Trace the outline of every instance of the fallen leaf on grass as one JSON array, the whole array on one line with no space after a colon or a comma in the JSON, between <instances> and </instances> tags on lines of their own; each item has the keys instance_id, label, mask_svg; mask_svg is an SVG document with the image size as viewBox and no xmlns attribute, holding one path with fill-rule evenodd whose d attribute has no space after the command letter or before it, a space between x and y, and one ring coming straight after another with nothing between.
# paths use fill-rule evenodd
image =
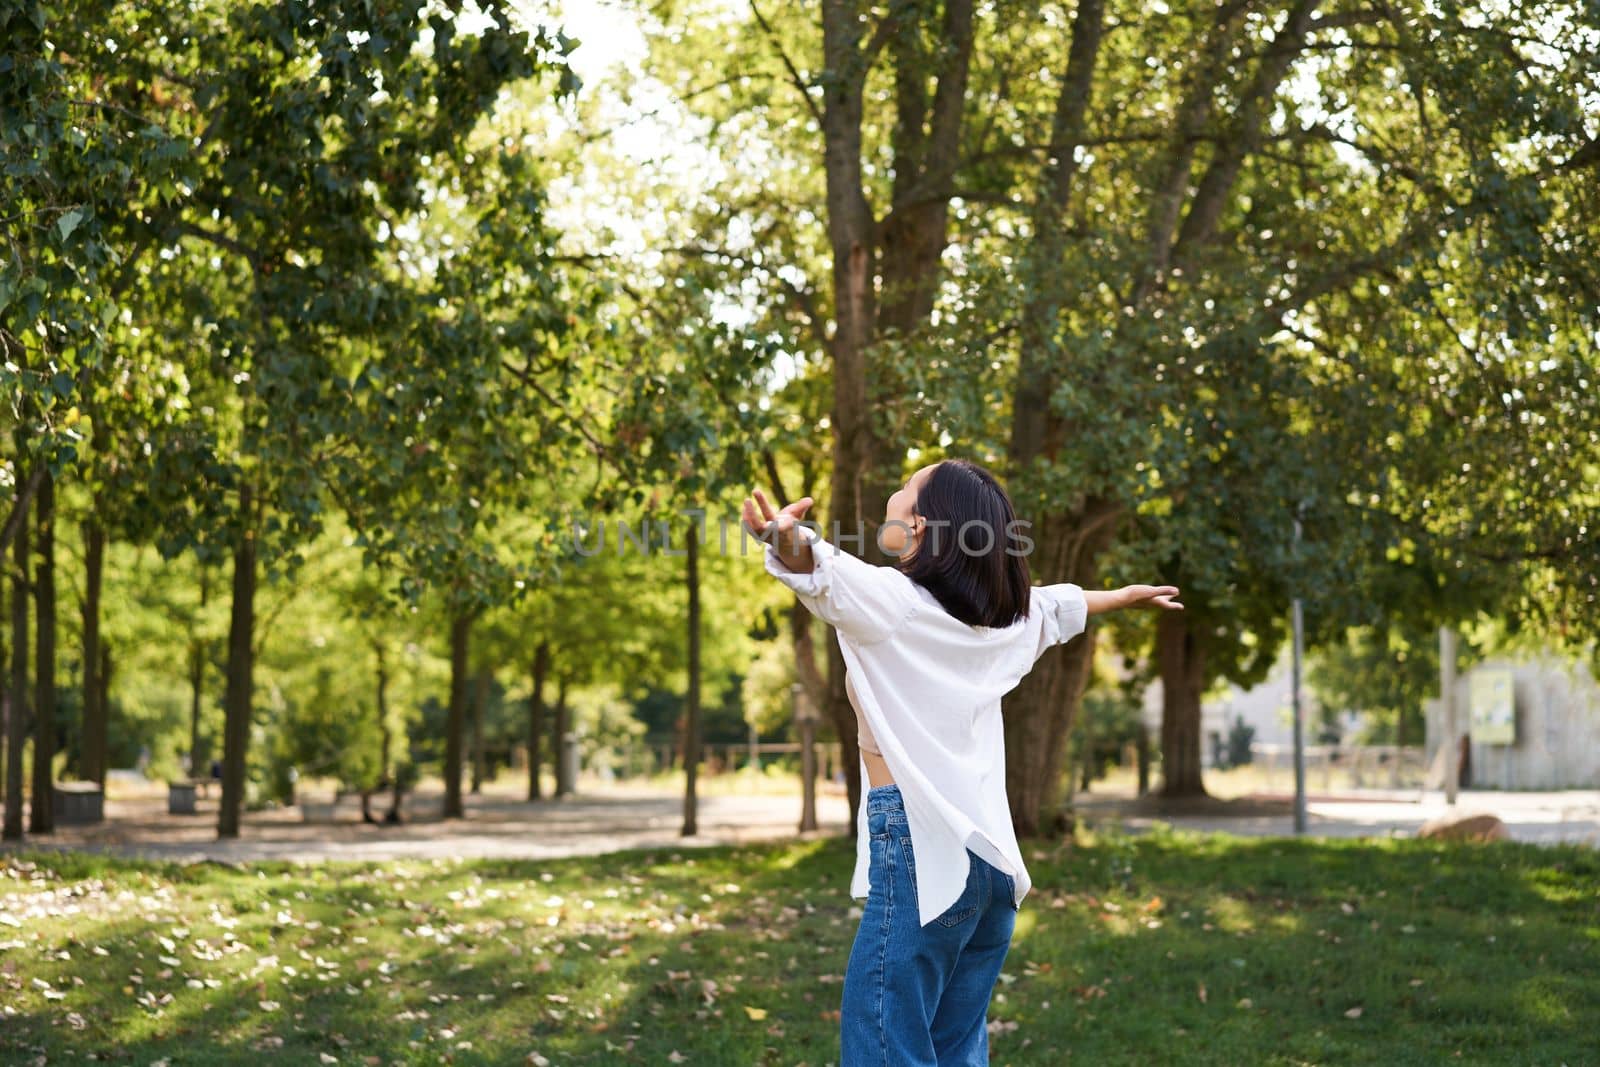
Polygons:
<instances>
[{"instance_id":1,"label":"fallen leaf on grass","mask_svg":"<svg viewBox=\"0 0 1600 1067\"><path fill-rule=\"evenodd\" d=\"M1344 1012L1344 1017L1351 1019L1359 1018L1363 1012L1363 1007L1359 1005L1349 1009Z\"/></svg>"},{"instance_id":2,"label":"fallen leaf on grass","mask_svg":"<svg viewBox=\"0 0 1600 1067\"><path fill-rule=\"evenodd\" d=\"M752 1006L746 1005L744 1009L750 1019L754 1021L761 1021L766 1019L768 1013L766 1009L758 1008Z\"/></svg>"}]
</instances>

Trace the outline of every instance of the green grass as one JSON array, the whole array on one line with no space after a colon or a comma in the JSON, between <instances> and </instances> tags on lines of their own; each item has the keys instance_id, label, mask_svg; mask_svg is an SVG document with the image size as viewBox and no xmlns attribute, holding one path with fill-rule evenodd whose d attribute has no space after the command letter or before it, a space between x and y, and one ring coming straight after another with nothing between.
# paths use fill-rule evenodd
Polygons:
<instances>
[{"instance_id":1,"label":"green grass","mask_svg":"<svg viewBox=\"0 0 1600 1067\"><path fill-rule=\"evenodd\" d=\"M784 1064L836 1062L840 982L857 923L846 888L855 852L845 838L757 847L642 851L550 862L473 861L179 866L40 851L0 856L0 1063L101 1059L138 1063L446 1063L623 1063ZM990 1014L995 1063L1433 1064L1440 1063L1597 1064L1600 1050L1600 853L1577 847L1231 838L1158 831L1139 837L1085 834L1074 847L1027 845L1034 880Z\"/></svg>"}]
</instances>

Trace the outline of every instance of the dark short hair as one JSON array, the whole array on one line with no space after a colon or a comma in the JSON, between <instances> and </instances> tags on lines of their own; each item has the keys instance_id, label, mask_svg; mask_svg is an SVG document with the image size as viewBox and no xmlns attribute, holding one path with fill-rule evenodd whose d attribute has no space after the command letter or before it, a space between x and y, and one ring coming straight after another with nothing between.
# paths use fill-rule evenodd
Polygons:
<instances>
[{"instance_id":1,"label":"dark short hair","mask_svg":"<svg viewBox=\"0 0 1600 1067\"><path fill-rule=\"evenodd\" d=\"M902 572L927 589L952 616L972 626L1006 627L1027 616L1031 581L1027 557L1012 526L1015 515L1010 497L992 474L981 465L966 459L948 459L938 462L920 488L912 510L926 522L921 542L909 557L902 556L895 564Z\"/></svg>"}]
</instances>

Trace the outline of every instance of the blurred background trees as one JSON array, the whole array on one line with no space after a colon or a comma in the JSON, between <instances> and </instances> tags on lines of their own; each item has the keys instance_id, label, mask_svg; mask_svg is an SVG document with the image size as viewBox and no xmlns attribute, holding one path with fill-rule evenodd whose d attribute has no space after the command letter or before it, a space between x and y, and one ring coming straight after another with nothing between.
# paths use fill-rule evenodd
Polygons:
<instances>
[{"instance_id":1,"label":"blurred background trees","mask_svg":"<svg viewBox=\"0 0 1600 1067\"><path fill-rule=\"evenodd\" d=\"M1302 597L1321 702L1368 713L1378 740L1417 743L1441 625L1543 644L1594 660L1600 432L1592 399L1600 321L1594 10L1572 3L1371 6L1355 0L1124 5L899 0L884 4L465 5L72 4L0 0L4 63L0 193L0 465L8 835L30 784L146 763L157 777L222 774L218 834L235 835L245 807L288 798L293 767L368 795L437 773L447 814L518 757L530 799L563 792L562 738L581 733L586 750L666 734L686 767L685 832L693 832L699 744L788 735L795 683L822 709L854 802L862 788L837 644L740 549L736 505L751 484L818 500L816 520L874 533L888 492L919 464L959 454L993 467L1034 529L1033 581L1170 582L1186 590L1183 617L1112 617L1046 660L1005 703L1012 816L1024 834L1065 826L1073 751L1124 752L1142 687L1160 679L1162 728L1148 743L1167 795L1203 794L1200 708L1207 692L1264 679L1287 640L1287 601ZM655 551L617 551L618 522L649 532ZM1129 664L1122 678L1094 668L1101 645ZM697 510L707 539L683 553Z\"/></svg>"}]
</instances>

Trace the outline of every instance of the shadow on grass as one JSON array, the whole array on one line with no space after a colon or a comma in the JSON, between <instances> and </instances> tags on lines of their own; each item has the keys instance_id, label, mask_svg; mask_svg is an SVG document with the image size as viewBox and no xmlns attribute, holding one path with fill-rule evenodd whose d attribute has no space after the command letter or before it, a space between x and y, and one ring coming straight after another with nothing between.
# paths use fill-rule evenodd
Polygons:
<instances>
[{"instance_id":1,"label":"shadow on grass","mask_svg":"<svg viewBox=\"0 0 1600 1067\"><path fill-rule=\"evenodd\" d=\"M846 888L856 853L847 837L778 845L643 850L564 860L221 865L129 862L96 855L34 854L56 891L101 880L120 911L32 921L41 939L0 955L14 970L17 1013L4 1025L0 1052L103 1055L146 1063L261 1063L266 1051L311 1063L325 1054L349 1063L515 1063L536 1051L555 1063L663 1063L675 1052L693 1064L836 1062L840 983L857 923ZM1028 862L1034 882L991 1011L996 1063L1384 1063L1490 1062L1586 1063L1600 1001L1593 951L1600 934L1600 858L1591 849L1382 840L1241 839L1158 830L1132 837L1106 832ZM239 949L211 962L192 958L197 938L214 950L228 943L212 915L231 920ZM45 1001L33 978L68 996ZM251 973L263 955L279 962Z\"/></svg>"}]
</instances>

